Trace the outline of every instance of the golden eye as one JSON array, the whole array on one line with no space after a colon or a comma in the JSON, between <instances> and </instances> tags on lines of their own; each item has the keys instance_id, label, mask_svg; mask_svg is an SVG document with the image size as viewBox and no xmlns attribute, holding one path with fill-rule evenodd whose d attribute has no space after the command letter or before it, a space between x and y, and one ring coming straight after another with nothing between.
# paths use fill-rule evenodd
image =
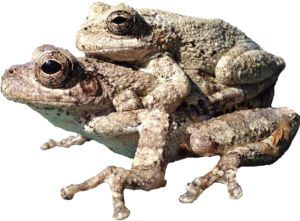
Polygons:
<instances>
[{"instance_id":1,"label":"golden eye","mask_svg":"<svg viewBox=\"0 0 300 221\"><path fill-rule=\"evenodd\" d=\"M37 63L36 64L35 69L36 76L40 83L47 87L55 88L62 87L66 82L70 74L69 65L69 60L62 54L58 51L52 51L44 54L39 58Z\"/></svg>"},{"instance_id":2,"label":"golden eye","mask_svg":"<svg viewBox=\"0 0 300 221\"><path fill-rule=\"evenodd\" d=\"M123 11L119 10L121 11L116 11L111 13L108 17L106 22L109 30L113 33L119 35L125 35L131 33L132 28L134 24L134 20L131 14L125 11Z\"/></svg>"}]
</instances>

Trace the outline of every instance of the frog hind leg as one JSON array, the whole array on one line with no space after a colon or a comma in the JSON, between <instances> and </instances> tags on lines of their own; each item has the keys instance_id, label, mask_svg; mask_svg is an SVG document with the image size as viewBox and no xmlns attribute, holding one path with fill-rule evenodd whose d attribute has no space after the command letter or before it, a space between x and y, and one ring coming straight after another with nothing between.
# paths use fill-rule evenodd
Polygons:
<instances>
[{"instance_id":1,"label":"frog hind leg","mask_svg":"<svg viewBox=\"0 0 300 221\"><path fill-rule=\"evenodd\" d=\"M230 110L226 110L237 106L236 110L248 109L257 108L263 108L270 107L271 105L274 93L274 87L277 81L278 75L273 75L272 77L258 84L240 85L229 87L221 91L214 94L208 96L202 101L197 104L198 109L201 114L207 114L211 116L215 116L221 113L223 114Z\"/></svg>"},{"instance_id":2,"label":"frog hind leg","mask_svg":"<svg viewBox=\"0 0 300 221\"><path fill-rule=\"evenodd\" d=\"M281 72L285 67L285 63L283 59L279 57L269 53L263 50L256 44L252 42L245 42L237 45L230 50L218 61L215 71L216 78L221 84L228 85L253 84L259 83L269 78L279 71Z\"/></svg>"},{"instance_id":3,"label":"frog hind leg","mask_svg":"<svg viewBox=\"0 0 300 221\"><path fill-rule=\"evenodd\" d=\"M195 178L194 181L186 186L187 193L181 196L179 200L183 203L192 203L197 199L204 190L216 182L222 183L227 185L230 199L239 199L242 195L242 189L236 179L237 169L241 166L255 166L271 164L279 159L289 147L299 127L299 115L292 113L289 118L280 117L275 120L281 119L276 124L278 125L273 129L271 134L262 140L254 142L245 142L244 144L236 145L224 150L218 163L209 173L204 176ZM203 155L203 151L210 152L210 156L215 154L210 151L213 147L208 138L206 142L198 143L198 145L190 146L193 151L197 153L197 152ZM272 111L272 109L261 109L266 111L262 114L266 114L268 110ZM276 114L270 118L276 119ZM255 116L258 120L259 115ZM256 137L259 138L260 134Z\"/></svg>"},{"instance_id":4,"label":"frog hind leg","mask_svg":"<svg viewBox=\"0 0 300 221\"><path fill-rule=\"evenodd\" d=\"M216 78L220 84L230 86L220 91L206 97L204 100L200 101L197 105L201 113L206 113L213 114L231 106L238 104L253 98L261 93L276 83L278 77L285 67L285 63L283 59L262 50L258 45L253 42L245 42L237 45L227 52L218 62L215 71Z\"/></svg>"},{"instance_id":5,"label":"frog hind leg","mask_svg":"<svg viewBox=\"0 0 300 221\"><path fill-rule=\"evenodd\" d=\"M254 109L259 108L266 108L271 107L274 95L274 90L275 84L274 84L256 96L252 98L241 103L237 103L233 105L222 104L224 105L223 106L217 107L214 108L209 110L209 113L213 116L219 116L227 113L231 113L235 111L246 110Z\"/></svg>"}]
</instances>

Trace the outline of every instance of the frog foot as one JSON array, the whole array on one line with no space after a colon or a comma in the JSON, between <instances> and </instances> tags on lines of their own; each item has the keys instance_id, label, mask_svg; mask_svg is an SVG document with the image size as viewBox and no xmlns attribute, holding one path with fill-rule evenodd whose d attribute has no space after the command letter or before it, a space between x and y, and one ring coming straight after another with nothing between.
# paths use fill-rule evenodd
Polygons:
<instances>
[{"instance_id":1,"label":"frog foot","mask_svg":"<svg viewBox=\"0 0 300 221\"><path fill-rule=\"evenodd\" d=\"M61 141L55 141L51 139L47 142L42 145L41 148L43 150L45 150L53 148L57 146L63 147L65 148L69 148L70 146L77 145L81 145L88 141L90 141L90 139L85 137L80 134L77 134L76 137L72 136L67 137L69 138L64 139Z\"/></svg>"},{"instance_id":2,"label":"frog foot","mask_svg":"<svg viewBox=\"0 0 300 221\"><path fill-rule=\"evenodd\" d=\"M130 189L134 189L151 190L157 188L162 187L166 185L166 181L164 179L164 172L155 171L155 170L148 171L136 169L126 170L122 168L111 166L109 166L99 174L88 180L80 184L72 185L62 188L61 193L62 198L68 200L72 199L77 192L84 191L94 188L101 184L105 182L111 186L114 209L113 219L120 220L127 218L131 212L125 207L124 197L123 193L125 188Z\"/></svg>"},{"instance_id":3,"label":"frog foot","mask_svg":"<svg viewBox=\"0 0 300 221\"><path fill-rule=\"evenodd\" d=\"M88 180L80 184L67 186L61 189L61 194L62 198L68 200L72 199L77 192L84 191L94 188L103 183L106 182L110 184L112 191L114 210L113 218L119 220L124 219L129 216L130 212L125 206L123 194L124 188L124 182L129 172L121 168L111 166L108 167L99 174Z\"/></svg>"},{"instance_id":4,"label":"frog foot","mask_svg":"<svg viewBox=\"0 0 300 221\"><path fill-rule=\"evenodd\" d=\"M230 154L223 156L217 165L209 173L202 177L196 177L192 183L187 183L186 188L187 192L178 199L183 203L191 203L195 201L200 195L204 190L216 182L222 183L227 185L230 199L237 199L241 197L243 193L241 188L239 184L237 183L236 178L236 174L238 166L240 162L240 156L236 153L230 153Z\"/></svg>"}]
</instances>

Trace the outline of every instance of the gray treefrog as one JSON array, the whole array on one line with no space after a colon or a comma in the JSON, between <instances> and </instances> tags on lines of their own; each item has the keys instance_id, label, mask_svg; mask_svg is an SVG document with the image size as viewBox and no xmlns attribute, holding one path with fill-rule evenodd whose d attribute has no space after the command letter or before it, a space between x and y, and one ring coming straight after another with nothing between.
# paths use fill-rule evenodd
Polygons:
<instances>
[{"instance_id":1,"label":"gray treefrog","mask_svg":"<svg viewBox=\"0 0 300 221\"><path fill-rule=\"evenodd\" d=\"M130 212L125 206L123 193L125 189L139 189L149 191L166 185L165 174L168 163L189 157L220 155L221 159L214 169L205 176L197 178L186 187L187 193L180 197L180 201L184 203L192 203L208 187L217 182L221 182L227 185L230 197L234 199L241 197L242 191L236 180L237 168L241 166L271 164L281 157L290 145L298 129L300 121L299 115L288 108L243 110L221 116L224 110L234 111L233 107L248 108L262 107L270 105L273 95L266 94L264 89L258 94L253 90L242 90L249 99L248 103L231 102L232 106L221 104L221 107L212 106L211 111L204 114L193 107L206 95L199 92L205 81L212 95L223 86L208 78L192 81L193 77L189 78L191 89L189 94L172 114L160 109L144 109L115 112L120 104L140 105L131 101L133 91L141 100L166 81L164 77L155 76L133 69L129 66L113 64L92 58L76 58L66 50L49 45L45 45L36 49L33 54L31 62L21 65L10 67L2 77L1 91L5 97L11 100L26 104L56 126L80 134L76 137L71 137L59 142L51 140L43 145L41 149L49 149L55 146L69 147L76 144L80 145L89 140L94 140L105 145L113 151L128 157L134 158L132 168L128 170L118 167L110 166L94 177L81 184L68 186L61 190L61 194L64 199L72 199L77 192L88 190L106 182L111 186L114 208L114 219L122 219L127 218ZM114 103L119 94L123 94L126 102ZM263 87L264 81L253 86L260 88L268 88L273 82L267 87ZM237 90L228 86L227 90ZM130 99L126 100L127 93Z\"/></svg>"},{"instance_id":2,"label":"gray treefrog","mask_svg":"<svg viewBox=\"0 0 300 221\"><path fill-rule=\"evenodd\" d=\"M142 71L162 76L169 79L144 98L143 106L147 108L159 108L170 113L175 110L189 91L190 87L183 71L196 70L214 76L219 83L225 85L240 85L260 83L266 81L273 76L278 76L285 66L284 60L265 51L257 44L248 37L239 29L220 19L203 19L186 16L159 10L147 9L134 9L129 6L122 4L112 7L104 3L100 2L91 6L88 15L87 20L81 27L76 37L76 47L89 56L103 58L112 61L121 61L133 64ZM233 93L228 93L225 89L212 99L208 99L197 105L201 109L211 105L230 102L231 99L243 99L243 90L237 90ZM165 93L173 97L167 102L164 98Z\"/></svg>"}]
</instances>

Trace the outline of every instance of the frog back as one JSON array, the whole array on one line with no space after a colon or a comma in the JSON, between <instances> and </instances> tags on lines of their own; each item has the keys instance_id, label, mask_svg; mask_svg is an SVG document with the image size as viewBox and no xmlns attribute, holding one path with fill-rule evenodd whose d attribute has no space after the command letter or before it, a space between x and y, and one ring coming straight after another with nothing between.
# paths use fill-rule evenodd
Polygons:
<instances>
[{"instance_id":1,"label":"frog back","mask_svg":"<svg viewBox=\"0 0 300 221\"><path fill-rule=\"evenodd\" d=\"M173 53L176 57L178 61L180 66L184 69L198 69L210 73L214 73L217 63L221 57L237 44L239 43L251 41L244 33L237 28L219 19L195 19L191 20L185 25L181 40L182 45L176 48Z\"/></svg>"},{"instance_id":2,"label":"frog back","mask_svg":"<svg viewBox=\"0 0 300 221\"><path fill-rule=\"evenodd\" d=\"M167 51L173 54L176 58L180 66L184 69L198 69L210 73L214 73L216 64L221 57L238 43L247 42L252 42L252 40L245 35L240 29L220 19L204 19L181 15L169 12L157 10L142 9L138 12L152 28L153 32L156 36L158 47L160 47L162 51Z\"/></svg>"}]
</instances>

